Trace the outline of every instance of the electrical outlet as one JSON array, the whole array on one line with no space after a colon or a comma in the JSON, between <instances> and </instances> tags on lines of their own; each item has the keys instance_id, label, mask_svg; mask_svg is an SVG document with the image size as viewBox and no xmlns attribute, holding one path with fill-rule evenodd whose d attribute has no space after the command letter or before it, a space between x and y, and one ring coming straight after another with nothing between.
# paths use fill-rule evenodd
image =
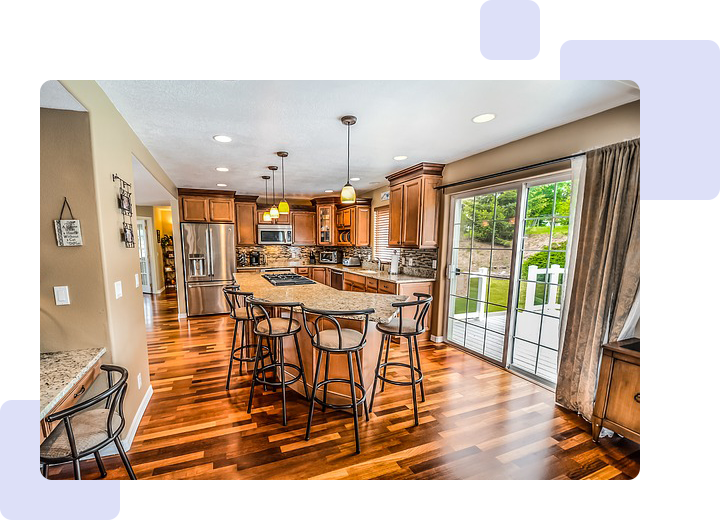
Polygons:
<instances>
[{"instance_id":1,"label":"electrical outlet","mask_svg":"<svg viewBox=\"0 0 720 520\"><path fill-rule=\"evenodd\" d=\"M141 373L138 373L137 377L137 381L138 389L141 389L142 387L142 377Z\"/></svg>"},{"instance_id":2,"label":"electrical outlet","mask_svg":"<svg viewBox=\"0 0 720 520\"><path fill-rule=\"evenodd\" d=\"M135 273L135 286L137 289L140 285L140 278L138 273Z\"/></svg>"},{"instance_id":3,"label":"electrical outlet","mask_svg":"<svg viewBox=\"0 0 720 520\"><path fill-rule=\"evenodd\" d=\"M432 263L432 267L433 269L437 269L437 260L433 260Z\"/></svg>"},{"instance_id":4,"label":"electrical outlet","mask_svg":"<svg viewBox=\"0 0 720 520\"><path fill-rule=\"evenodd\" d=\"M411 267L413 266L414 260L413 258L409 258L408 261L408 266Z\"/></svg>"}]
</instances>

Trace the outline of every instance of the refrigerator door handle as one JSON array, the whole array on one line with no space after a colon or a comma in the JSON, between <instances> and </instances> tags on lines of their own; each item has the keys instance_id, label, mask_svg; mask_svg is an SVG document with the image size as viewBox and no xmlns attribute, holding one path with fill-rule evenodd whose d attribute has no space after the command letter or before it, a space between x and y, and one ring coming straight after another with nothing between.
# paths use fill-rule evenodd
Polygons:
<instances>
[{"instance_id":1,"label":"refrigerator door handle","mask_svg":"<svg viewBox=\"0 0 720 520\"><path fill-rule=\"evenodd\" d=\"M208 235L207 246L208 250L209 266L209 275L214 278L214 268L213 264L214 262L212 242L212 229L209 224L207 230Z\"/></svg>"}]
</instances>

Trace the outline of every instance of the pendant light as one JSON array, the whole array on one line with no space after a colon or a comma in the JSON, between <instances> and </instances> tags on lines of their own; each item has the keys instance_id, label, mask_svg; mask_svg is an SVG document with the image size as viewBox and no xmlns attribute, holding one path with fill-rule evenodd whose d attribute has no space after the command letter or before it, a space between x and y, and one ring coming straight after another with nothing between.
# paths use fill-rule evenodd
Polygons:
<instances>
[{"instance_id":1,"label":"pendant light","mask_svg":"<svg viewBox=\"0 0 720 520\"><path fill-rule=\"evenodd\" d=\"M279 211L275 203L275 198L274 179L275 171L279 168L276 166L268 166L268 169L272 171L272 185L273 201L272 206L270 210L270 217L274 220L279 218Z\"/></svg>"},{"instance_id":2,"label":"pendant light","mask_svg":"<svg viewBox=\"0 0 720 520\"><path fill-rule=\"evenodd\" d=\"M268 199L268 191L267 189L268 185L268 181L271 177L267 175L263 175L262 177L265 181L265 202L267 205ZM268 222L272 220L270 214L271 213L268 210L264 211L262 220L265 222Z\"/></svg>"},{"instance_id":3,"label":"pendant light","mask_svg":"<svg viewBox=\"0 0 720 520\"><path fill-rule=\"evenodd\" d=\"M348 143L347 150L347 182L342 189L341 194L341 204L352 204L356 202L356 195L354 187L350 184L350 127L356 123L357 119L355 116L349 115L341 117L341 122L347 126L347 139Z\"/></svg>"},{"instance_id":4,"label":"pendant light","mask_svg":"<svg viewBox=\"0 0 720 520\"><path fill-rule=\"evenodd\" d=\"M289 214L290 210L289 205L285 198L284 179L284 158L288 156L288 152L284 151L280 151L276 153L281 159L282 183L282 199L278 206L279 214Z\"/></svg>"}]
</instances>

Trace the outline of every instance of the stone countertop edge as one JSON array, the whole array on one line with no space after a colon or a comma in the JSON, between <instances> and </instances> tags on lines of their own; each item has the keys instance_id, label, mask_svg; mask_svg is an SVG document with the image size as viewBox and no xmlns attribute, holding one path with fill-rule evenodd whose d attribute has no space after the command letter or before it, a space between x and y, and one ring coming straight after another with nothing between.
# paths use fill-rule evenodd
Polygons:
<instances>
[{"instance_id":1,"label":"stone countertop edge","mask_svg":"<svg viewBox=\"0 0 720 520\"><path fill-rule=\"evenodd\" d=\"M308 267L322 267L334 270L368 277L384 281L388 281L400 284L407 283L436 282L435 278L420 277L406 274L390 275L387 271L370 273L361 272L367 268L359 267L348 267L337 264L309 264L289 263L278 263L256 266L243 266L237 267L237 273L260 269L289 268Z\"/></svg>"},{"instance_id":2,"label":"stone countertop edge","mask_svg":"<svg viewBox=\"0 0 720 520\"><path fill-rule=\"evenodd\" d=\"M71 351L62 351L41 353L40 407L41 405L40 416L41 421L49 413L52 408L66 396L73 387L97 362L107 352L105 347L94 348ZM48 377L52 377L52 367L48 366L43 371L42 364L48 365L60 362L64 364L77 363L77 360L70 359L74 356L79 357L90 354L89 360L83 364L71 379L43 406L43 402L48 398L47 391L52 389L51 383L55 381L47 381ZM61 367L67 369L72 367L66 366ZM42 378L46 379L45 384ZM58 358L64 358L59 361Z\"/></svg>"},{"instance_id":3,"label":"stone countertop edge","mask_svg":"<svg viewBox=\"0 0 720 520\"><path fill-rule=\"evenodd\" d=\"M344 311L348 311L372 308L376 311L368 319L373 322L388 322L396 316L399 310L391 304L406 301L408 297L404 295L394 295L375 293L340 291L324 284L316 283L308 285L282 286L274 286L258 273L239 272L234 277L241 290L253 293L258 300L280 303L285 302L297 302L311 308ZM361 316L347 316L348 319L365 319Z\"/></svg>"}]
</instances>

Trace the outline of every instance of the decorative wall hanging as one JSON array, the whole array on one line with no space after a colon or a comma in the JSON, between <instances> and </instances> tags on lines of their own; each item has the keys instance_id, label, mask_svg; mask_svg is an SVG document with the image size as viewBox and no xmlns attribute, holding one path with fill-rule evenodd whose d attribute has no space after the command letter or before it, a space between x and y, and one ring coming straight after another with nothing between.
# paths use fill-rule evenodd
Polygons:
<instances>
[{"instance_id":1,"label":"decorative wall hanging","mask_svg":"<svg viewBox=\"0 0 720 520\"><path fill-rule=\"evenodd\" d=\"M54 221L54 225L57 243L57 245L62 247L67 246L83 246L80 224L80 221L75 219L66 197L65 196L59 219ZM71 219L63 219L63 214L66 207L69 211Z\"/></svg>"},{"instance_id":2,"label":"decorative wall hanging","mask_svg":"<svg viewBox=\"0 0 720 520\"><path fill-rule=\"evenodd\" d=\"M134 235L131 218L133 214L132 207L132 201L131 184L126 182L116 174L112 175L113 182L119 181L120 183L118 198L118 206L123 217L123 224L120 232L122 240L127 248L134 248L135 246ZM130 218L129 223L125 218Z\"/></svg>"}]
</instances>

